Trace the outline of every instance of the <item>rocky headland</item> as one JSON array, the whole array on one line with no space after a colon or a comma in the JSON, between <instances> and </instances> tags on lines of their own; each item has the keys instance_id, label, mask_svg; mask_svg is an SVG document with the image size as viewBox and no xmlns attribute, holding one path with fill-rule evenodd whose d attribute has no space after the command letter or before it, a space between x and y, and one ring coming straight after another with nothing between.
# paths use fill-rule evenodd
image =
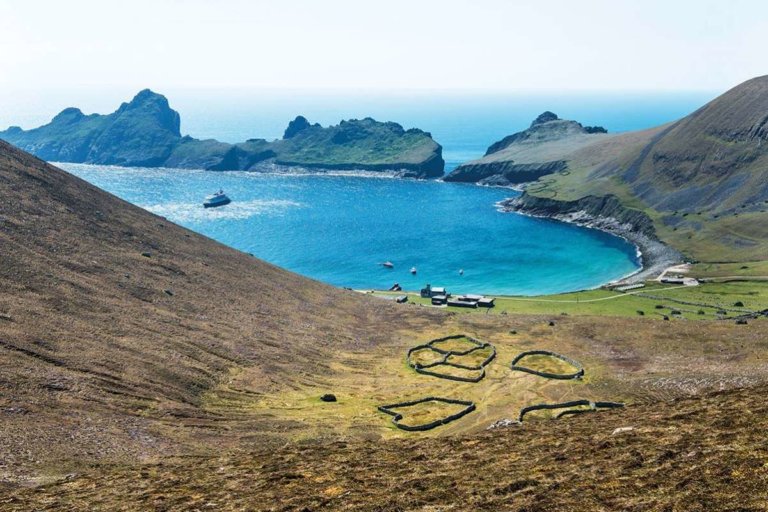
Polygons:
<instances>
[{"instance_id":1,"label":"rocky headland","mask_svg":"<svg viewBox=\"0 0 768 512\"><path fill-rule=\"evenodd\" d=\"M237 170L268 171L300 168L306 170L353 170L377 172L390 172L400 177L433 178L442 176L444 167L441 146L432 139L431 134L415 128L407 130L395 122L378 122L371 118L347 120L335 126L323 127L299 116L289 123L282 139L271 141L255 138L234 145L211 139L201 140L180 134L180 114L171 108L166 98L147 89L140 92L129 103L123 103L115 112L105 115L94 114L86 115L77 108L66 108L48 124L31 130L11 127L0 133L0 138L47 161L146 167L194 168L215 171Z\"/></svg>"},{"instance_id":2,"label":"rocky headland","mask_svg":"<svg viewBox=\"0 0 768 512\"><path fill-rule=\"evenodd\" d=\"M546 111L537 117L528 129L508 136L490 145L483 158L462 164L445 177L444 181L471 183L495 186L514 186L534 181L544 176L564 171L568 168L567 155L575 150L607 137L607 129L597 126L584 126L576 121L560 119L556 114Z\"/></svg>"}]
</instances>

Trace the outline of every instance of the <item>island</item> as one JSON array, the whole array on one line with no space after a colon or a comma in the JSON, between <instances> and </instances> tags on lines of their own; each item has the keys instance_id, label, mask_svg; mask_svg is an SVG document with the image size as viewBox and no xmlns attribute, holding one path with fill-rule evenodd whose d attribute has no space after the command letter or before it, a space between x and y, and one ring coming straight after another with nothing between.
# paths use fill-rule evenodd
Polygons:
<instances>
[{"instance_id":1,"label":"island","mask_svg":"<svg viewBox=\"0 0 768 512\"><path fill-rule=\"evenodd\" d=\"M0 132L0 138L47 161L138 167L160 167L202 169L214 171L244 170L277 172L291 170L327 171L334 170L389 172L399 177L422 178L437 178L443 175L444 163L441 146L433 140L431 134L416 128L406 129L396 122L379 122L371 118L346 120L334 126L323 127L299 116L289 123L282 139L272 141L256 138L240 143L232 144L210 139L202 140L180 134L180 114L171 108L163 95L145 89L110 115L85 114L78 108L66 108L48 124L28 131L15 126Z\"/></svg>"}]
</instances>

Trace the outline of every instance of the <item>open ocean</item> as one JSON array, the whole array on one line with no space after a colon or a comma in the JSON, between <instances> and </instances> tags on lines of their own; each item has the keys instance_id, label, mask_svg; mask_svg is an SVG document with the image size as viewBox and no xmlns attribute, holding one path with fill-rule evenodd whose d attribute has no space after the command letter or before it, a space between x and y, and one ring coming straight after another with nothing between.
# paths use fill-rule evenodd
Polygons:
<instances>
[{"instance_id":1,"label":"open ocean","mask_svg":"<svg viewBox=\"0 0 768 512\"><path fill-rule=\"evenodd\" d=\"M364 289L387 288L397 281L405 290L417 290L427 283L448 288L450 292L535 295L594 287L633 272L639 267L634 247L623 240L594 230L497 211L495 203L517 193L511 190L467 185L353 176L294 176L167 169L133 169L67 164L59 166L124 199L231 246L288 269L334 285ZM690 113L712 96L702 93L544 96L513 96L419 95L390 97L281 95L262 97L245 92L199 97L203 93L158 91L168 96L172 107L180 111L183 132L199 138L213 138L234 142L256 137L279 138L288 121L299 114L324 125L353 117L371 117L429 131L443 147L448 171L461 162L481 156L490 143L525 127L545 109L587 125L602 125L612 132L646 128L672 121ZM222 187L233 200L233 204L214 210L202 209L203 198ZM5 122L27 127L47 121L57 109L25 118L27 122ZM378 264L391 260L396 267L389 271ZM101 113L113 111L116 106L97 110ZM408 272L414 265L418 271L415 277ZM0 121L12 117L7 111Z\"/></svg>"}]
</instances>

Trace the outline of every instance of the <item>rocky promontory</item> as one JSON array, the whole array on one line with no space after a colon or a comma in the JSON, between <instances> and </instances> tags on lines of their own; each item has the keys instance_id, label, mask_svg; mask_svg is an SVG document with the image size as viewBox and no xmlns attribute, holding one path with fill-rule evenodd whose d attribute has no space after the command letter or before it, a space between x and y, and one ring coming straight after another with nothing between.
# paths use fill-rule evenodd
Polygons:
<instances>
[{"instance_id":1,"label":"rocky promontory","mask_svg":"<svg viewBox=\"0 0 768 512\"><path fill-rule=\"evenodd\" d=\"M180 134L180 115L170 107L166 97L146 89L137 94L132 101L123 104L113 113L105 115L94 114L86 115L76 108L65 109L48 124L31 130L12 127L0 133L1 138L45 160L53 161L136 167L158 167L191 168L219 171L231 170L270 171L300 168L308 170L352 170L390 172L399 176L419 178L434 178L442 176L444 165L441 146L432 139L431 134L415 128L407 130L395 122L379 122L371 118L343 121L338 125L326 127L311 123L301 115L289 123L282 139L271 141L255 138L234 145L211 139L201 140Z\"/></svg>"},{"instance_id":2,"label":"rocky promontory","mask_svg":"<svg viewBox=\"0 0 768 512\"><path fill-rule=\"evenodd\" d=\"M444 181L474 183L483 185L512 186L534 181L543 176L566 170L568 166L567 156L576 150L606 137L607 129L597 126L584 126L575 121L561 119L554 113L547 111L537 117L528 129L508 136L490 145L483 158L462 164L444 178Z\"/></svg>"}]
</instances>

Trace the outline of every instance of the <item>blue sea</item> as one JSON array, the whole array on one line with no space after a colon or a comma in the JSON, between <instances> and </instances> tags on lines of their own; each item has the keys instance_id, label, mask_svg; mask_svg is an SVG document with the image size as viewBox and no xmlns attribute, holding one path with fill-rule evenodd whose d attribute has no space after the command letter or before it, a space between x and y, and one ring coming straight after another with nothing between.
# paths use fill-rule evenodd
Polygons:
<instances>
[{"instance_id":1,"label":"blue sea","mask_svg":"<svg viewBox=\"0 0 768 512\"><path fill-rule=\"evenodd\" d=\"M338 286L360 289L384 289L398 282L405 290L417 290L427 283L448 288L451 292L507 294L541 294L592 287L634 271L638 267L634 247L620 239L600 232L552 221L499 212L494 203L515 194L512 190L435 182L423 182L377 177L296 175L268 175L245 172L216 172L126 168L60 164L65 169L137 205L226 244L293 271ZM234 202L218 209L204 209L201 204L205 195L222 187ZM381 267L384 261L392 261L394 269ZM409 272L413 266L418 270L415 276Z\"/></svg>"},{"instance_id":2,"label":"blue sea","mask_svg":"<svg viewBox=\"0 0 768 512\"><path fill-rule=\"evenodd\" d=\"M518 193L508 189L364 176L330 175L270 175L242 172L211 172L171 169L140 169L62 164L63 168L124 199L221 242L298 273L333 285L361 289L384 289L398 282L405 290L417 290L427 283L446 287L453 293L528 295L562 292L595 287L638 270L637 249L623 240L594 230L499 211L495 203ZM248 94L210 95L210 101L199 101L199 93L168 94L172 106L182 113L182 131L198 138L214 138L233 142L255 137L278 138L288 121L298 114L325 125L342 119L368 116L430 131L443 146L448 169L482 155L489 144L526 126L544 109L589 125L602 125L612 132L647 128L683 117L711 98L703 93L654 95L632 94L506 97L502 96L424 95L391 97L282 95L266 98ZM205 210L201 204L204 197L222 187L234 201L224 208ZM380 266L390 260L394 269Z\"/></svg>"}]
</instances>

